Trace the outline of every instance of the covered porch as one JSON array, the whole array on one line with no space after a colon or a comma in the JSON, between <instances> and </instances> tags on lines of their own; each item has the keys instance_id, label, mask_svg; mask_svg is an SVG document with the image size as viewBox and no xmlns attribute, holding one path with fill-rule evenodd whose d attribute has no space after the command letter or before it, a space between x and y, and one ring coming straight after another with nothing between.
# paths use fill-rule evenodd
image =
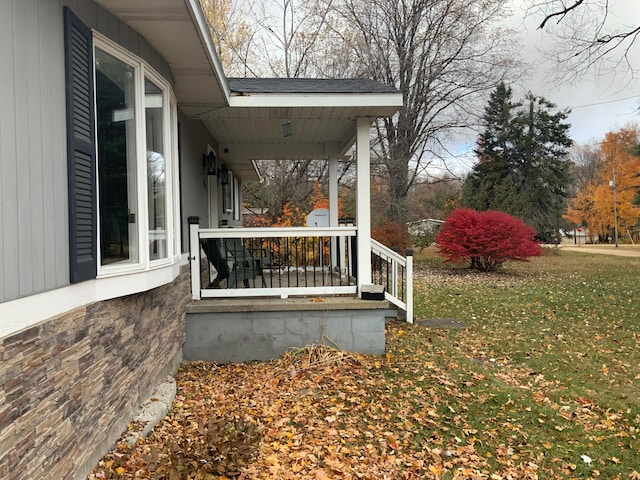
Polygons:
<instances>
[{"instance_id":1,"label":"covered porch","mask_svg":"<svg viewBox=\"0 0 640 480\"><path fill-rule=\"evenodd\" d=\"M378 338L370 345L384 345L384 320L399 310L402 317L412 322L412 257L398 254L371 239L370 184L370 127L375 118L394 115L403 102L398 91L368 80L248 79L228 79L231 93L228 107L204 110L194 107L190 115L201 120L219 144L208 147L217 166L207 178L209 201L208 218L189 217L189 252L192 303L187 312L187 336L201 344L205 330L208 336L228 337L230 331L238 331L235 339L227 338L226 344L236 344L257 330L253 322L260 322L261 342L274 342L278 331L290 332L291 326L261 319L276 315L279 322L291 319L315 334L284 335L275 350L296 346L298 341L321 341L318 337L335 320L337 325L357 323L356 331L367 323ZM327 162L329 182L327 217L322 224L287 228L245 228L240 215L227 216L226 184L237 182L236 192L243 181L261 179L254 162L258 160L318 160ZM353 161L356 168L356 218L338 219L338 163L345 160ZM351 350L374 352L353 341L345 341L341 336L353 337L353 329L337 328L338 337L330 341ZM220 346L210 343L199 351L220 351ZM249 307L230 311L226 303ZM188 337L185 353L193 346ZM224 323L233 316L235 324ZM241 198L231 202L240 205Z\"/></svg>"}]
</instances>

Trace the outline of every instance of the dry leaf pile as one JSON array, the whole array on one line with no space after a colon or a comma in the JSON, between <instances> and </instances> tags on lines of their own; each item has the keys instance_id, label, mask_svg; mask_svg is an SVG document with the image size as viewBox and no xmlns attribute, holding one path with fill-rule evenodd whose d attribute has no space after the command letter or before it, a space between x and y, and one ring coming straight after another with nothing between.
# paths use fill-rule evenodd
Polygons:
<instances>
[{"instance_id":1,"label":"dry leaf pile","mask_svg":"<svg viewBox=\"0 0 640 480\"><path fill-rule=\"evenodd\" d=\"M183 364L177 376L179 388L172 411L147 439L142 439L134 448L122 443L101 461L89 478L248 479L406 479L439 478L447 471L455 478L489 478L488 464L476 451L474 445L424 427L437 425L439 420L433 400L420 387L404 393L397 388L410 386L385 382L385 370L390 359L353 354L318 345L287 353L282 360L263 363L218 365L205 363ZM535 472L519 466L513 468L513 478L535 478Z\"/></svg>"},{"instance_id":2,"label":"dry leaf pile","mask_svg":"<svg viewBox=\"0 0 640 480\"><path fill-rule=\"evenodd\" d=\"M94 470L89 479L133 478L222 480L341 479L485 479L496 480L559 479L640 479L640 352L640 304L637 279L638 265L604 265L602 259L591 267L581 257L558 268L559 256L490 277L431 269L418 269L414 276L417 289L417 311L430 318L438 315L460 319L470 327L463 330L437 330L397 323L387 325L387 354L377 357L353 354L318 345L288 352L282 359L268 362L220 365L204 363L183 364L177 376L178 392L169 416L133 448L120 443ZM536 268L537 263L544 267L541 274L521 269Z\"/></svg>"}]
</instances>

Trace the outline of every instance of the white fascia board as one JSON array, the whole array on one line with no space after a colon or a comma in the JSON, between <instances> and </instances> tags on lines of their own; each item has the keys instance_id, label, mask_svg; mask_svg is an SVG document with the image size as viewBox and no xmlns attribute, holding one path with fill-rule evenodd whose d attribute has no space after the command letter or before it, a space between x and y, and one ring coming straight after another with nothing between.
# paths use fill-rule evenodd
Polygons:
<instances>
[{"instance_id":1,"label":"white fascia board","mask_svg":"<svg viewBox=\"0 0 640 480\"><path fill-rule=\"evenodd\" d=\"M227 105L229 105L229 101L231 94L229 86L221 63L219 58L215 52L215 48L208 29L208 23L205 17L198 0L186 0L186 4L192 19L193 23L202 42L208 56L217 81L223 91Z\"/></svg>"},{"instance_id":2,"label":"white fascia board","mask_svg":"<svg viewBox=\"0 0 640 480\"><path fill-rule=\"evenodd\" d=\"M249 108L254 107L289 107L293 108L300 107L356 107L373 108L380 107L385 109L394 107L397 109L402 106L402 94L344 94L340 93L326 94L253 94L235 95L229 98L229 106Z\"/></svg>"},{"instance_id":3,"label":"white fascia board","mask_svg":"<svg viewBox=\"0 0 640 480\"><path fill-rule=\"evenodd\" d=\"M142 272L103 278L98 278L0 304L0 338L7 336L52 318L56 316L95 302L107 300L150 290L172 282L179 275L181 266L186 264L188 254L183 254L177 262L163 267Z\"/></svg>"}]
</instances>

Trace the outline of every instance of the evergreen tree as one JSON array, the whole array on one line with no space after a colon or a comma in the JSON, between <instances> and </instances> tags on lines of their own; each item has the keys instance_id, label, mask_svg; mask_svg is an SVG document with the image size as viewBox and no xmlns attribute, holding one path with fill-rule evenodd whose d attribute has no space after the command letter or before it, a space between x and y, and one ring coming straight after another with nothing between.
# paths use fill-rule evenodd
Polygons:
<instances>
[{"instance_id":1,"label":"evergreen tree","mask_svg":"<svg viewBox=\"0 0 640 480\"><path fill-rule=\"evenodd\" d=\"M565 121L569 113L565 111L554 112L555 105L543 98L528 93L524 102L513 103L511 89L501 83L492 94L486 108L484 117L485 129L478 139L476 151L478 162L466 181L463 190L463 205L480 210L499 210L521 218L536 229L538 238L543 242L555 243L559 242L559 230L563 224L562 215L565 209L570 178L569 170L568 149L572 142L568 135L569 125Z\"/></svg>"},{"instance_id":2,"label":"evergreen tree","mask_svg":"<svg viewBox=\"0 0 640 480\"><path fill-rule=\"evenodd\" d=\"M513 138L517 136L511 132L517 126L514 122L514 110L522 105L512 101L512 89L501 82L491 94L482 119L485 126L484 132L479 135L475 152L478 158L478 162L468 177L463 187L462 198L464 205L477 210L503 210L503 206L510 202L514 193L514 187L510 180L510 157L514 150Z\"/></svg>"}]
</instances>

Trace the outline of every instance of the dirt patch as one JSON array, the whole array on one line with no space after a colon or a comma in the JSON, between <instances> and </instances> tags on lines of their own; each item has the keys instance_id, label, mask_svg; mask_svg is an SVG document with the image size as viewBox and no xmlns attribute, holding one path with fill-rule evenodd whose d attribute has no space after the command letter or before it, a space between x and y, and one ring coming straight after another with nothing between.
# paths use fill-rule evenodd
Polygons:
<instances>
[{"instance_id":1,"label":"dirt patch","mask_svg":"<svg viewBox=\"0 0 640 480\"><path fill-rule=\"evenodd\" d=\"M417 319L415 322L416 324L430 328L446 328L463 329L468 326L459 320L452 318L424 318L422 319Z\"/></svg>"}]
</instances>

